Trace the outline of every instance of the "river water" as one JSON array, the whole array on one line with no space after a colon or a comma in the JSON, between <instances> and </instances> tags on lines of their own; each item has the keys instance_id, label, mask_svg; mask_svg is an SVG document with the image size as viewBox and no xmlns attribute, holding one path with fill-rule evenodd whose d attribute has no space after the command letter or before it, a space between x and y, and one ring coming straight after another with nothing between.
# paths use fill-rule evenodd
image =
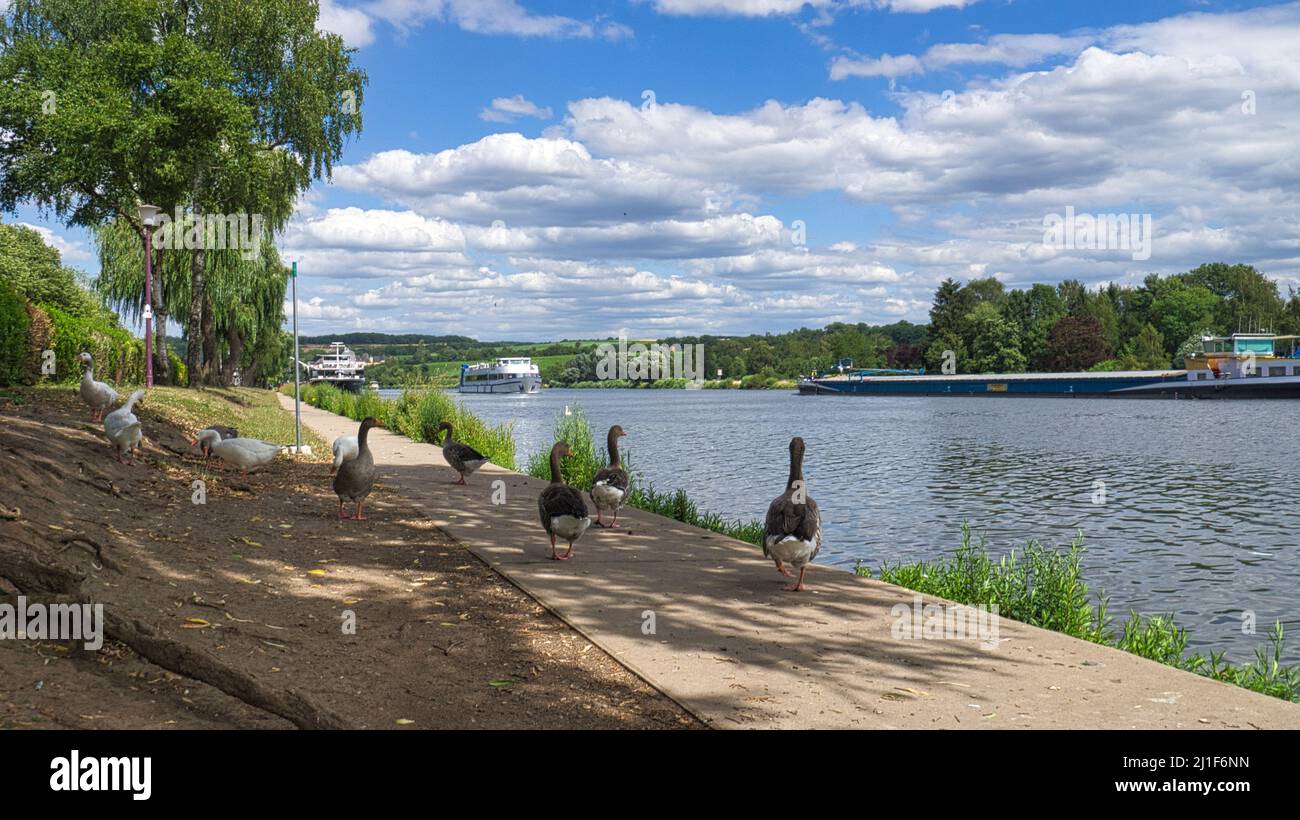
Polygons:
<instances>
[{"instance_id":1,"label":"river water","mask_svg":"<svg viewBox=\"0 0 1300 820\"><path fill-rule=\"evenodd\" d=\"M849 568L860 559L875 571L881 563L937 559L958 544L963 520L986 537L995 555L1031 539L1063 546L1082 528L1085 540L1085 574L1091 589L1109 594L1111 615L1172 613L1190 631L1192 647L1226 649L1231 660L1249 660L1275 620L1281 619L1289 634L1287 657L1300 660L1300 413L1293 402L944 397L804 397L781 391L548 389L531 396L464 395L466 405L491 423L514 422L518 462L551 445L554 422L567 405L581 405L601 442L609 425L620 423L629 435L622 442L638 472L660 490L683 488L700 507L730 518L761 519L770 500L784 489L790 437L800 434L807 443L805 473L810 493L822 507L825 543L818 561ZM1255 614L1256 634L1243 631L1243 612Z\"/></svg>"}]
</instances>

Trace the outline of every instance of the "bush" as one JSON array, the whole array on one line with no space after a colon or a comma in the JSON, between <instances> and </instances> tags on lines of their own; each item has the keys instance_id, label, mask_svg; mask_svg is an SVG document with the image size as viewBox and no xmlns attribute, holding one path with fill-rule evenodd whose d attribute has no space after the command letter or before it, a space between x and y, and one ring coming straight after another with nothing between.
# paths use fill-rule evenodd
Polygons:
<instances>
[{"instance_id":1,"label":"bush","mask_svg":"<svg viewBox=\"0 0 1300 820\"><path fill-rule=\"evenodd\" d=\"M53 307L45 307L45 312L50 321L52 332L48 343L55 353L56 372L52 380L61 382L74 381L80 378L82 371L76 356L87 351L94 358L96 378L118 384L139 384L145 381L144 341L134 337L126 330L109 322L105 317L77 317Z\"/></svg>"},{"instance_id":2,"label":"bush","mask_svg":"<svg viewBox=\"0 0 1300 820\"><path fill-rule=\"evenodd\" d=\"M554 427L553 442L566 441L574 455L561 461L562 475L565 482L586 491L591 487L596 473L607 464L608 456L603 447L597 452L594 436L584 412L580 406L572 405L569 415L559 414ZM529 475L549 480L551 476L549 462L550 446L529 457L527 469Z\"/></svg>"},{"instance_id":3,"label":"bush","mask_svg":"<svg viewBox=\"0 0 1300 820\"><path fill-rule=\"evenodd\" d=\"M0 279L0 385L13 385L26 382L29 368L29 356L27 332L30 322L25 299L9 284Z\"/></svg>"}]
</instances>

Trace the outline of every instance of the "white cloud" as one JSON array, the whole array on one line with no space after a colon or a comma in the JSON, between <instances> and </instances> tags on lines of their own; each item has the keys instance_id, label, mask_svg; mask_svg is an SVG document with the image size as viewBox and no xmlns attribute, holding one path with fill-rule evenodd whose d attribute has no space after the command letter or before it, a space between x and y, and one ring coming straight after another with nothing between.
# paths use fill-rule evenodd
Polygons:
<instances>
[{"instance_id":1,"label":"white cloud","mask_svg":"<svg viewBox=\"0 0 1300 820\"><path fill-rule=\"evenodd\" d=\"M654 9L662 14L685 16L732 16L753 17L786 16L800 13L805 6L821 11L832 11L849 8L874 8L893 12L912 13L923 13L942 8L961 8L973 4L979 0L654 0Z\"/></svg>"},{"instance_id":2,"label":"white cloud","mask_svg":"<svg viewBox=\"0 0 1300 820\"><path fill-rule=\"evenodd\" d=\"M630 28L618 23L600 19L585 21L559 15L535 15L516 0L378 0L363 6L369 16L386 21L400 31L406 31L428 22L448 23L473 33L524 37L625 39L634 35Z\"/></svg>"},{"instance_id":3,"label":"white cloud","mask_svg":"<svg viewBox=\"0 0 1300 820\"><path fill-rule=\"evenodd\" d=\"M523 117L542 119L549 119L554 115L551 107L541 107L520 95L506 98L495 98L489 106L483 109L479 116L486 121L509 123Z\"/></svg>"},{"instance_id":4,"label":"white cloud","mask_svg":"<svg viewBox=\"0 0 1300 820\"><path fill-rule=\"evenodd\" d=\"M511 226L559 226L608 225L628 221L653 221L705 215L711 203L729 203L733 197L727 185L712 185L678 178L639 163L596 158L578 141L548 137L529 139L517 133L492 134L479 141L431 154L418 154L403 150L383 151L358 164L336 168L334 182L345 188L379 194L423 214L487 226L499 221Z\"/></svg>"},{"instance_id":5,"label":"white cloud","mask_svg":"<svg viewBox=\"0 0 1300 820\"><path fill-rule=\"evenodd\" d=\"M922 69L981 64L1020 69L995 78L961 82L952 93L894 92L900 113L886 117L850 100L771 101L747 110L718 112L687 105L592 98L570 102L564 121L533 140L517 133L497 134L438 152L385 151L335 171L336 185L394 204L391 209L307 209L289 237L335 290L309 294L362 313L347 319L374 328L462 332L448 312L470 299L484 314L474 333L489 338L549 337L629 328L633 333L736 332L840 321L923 320L935 285L945 277L993 276L1015 288L1035 281L1138 282L1149 271L1169 273L1217 259L1253 263L1284 282L1300 282L1300 165L1294 149L1300 135L1300 68L1290 51L1300 39L1300 3L1233 14L1194 14L1137 26L1059 35L995 35L977 44L938 44L917 55L897 55L881 75L900 74L910 56ZM1156 225L1152 258L1137 264L1127 251L1056 250L1042 243L1042 216L1068 206L1080 212L1150 212ZM827 194L894 214L879 228L830 236L825 246L795 247L789 225L766 203ZM1242 111L1242 92L1252 91L1257 113Z\"/></svg>"},{"instance_id":6,"label":"white cloud","mask_svg":"<svg viewBox=\"0 0 1300 820\"><path fill-rule=\"evenodd\" d=\"M97 260L97 255L85 242L71 240L47 227L28 223L18 223L22 226L30 229L38 233L45 244L59 252L62 263L71 266L82 266Z\"/></svg>"},{"instance_id":7,"label":"white cloud","mask_svg":"<svg viewBox=\"0 0 1300 820\"><path fill-rule=\"evenodd\" d=\"M320 0L320 11L316 26L318 30L339 34L348 46L360 48L369 45L373 42L372 18L360 9L340 5L334 0Z\"/></svg>"}]
</instances>

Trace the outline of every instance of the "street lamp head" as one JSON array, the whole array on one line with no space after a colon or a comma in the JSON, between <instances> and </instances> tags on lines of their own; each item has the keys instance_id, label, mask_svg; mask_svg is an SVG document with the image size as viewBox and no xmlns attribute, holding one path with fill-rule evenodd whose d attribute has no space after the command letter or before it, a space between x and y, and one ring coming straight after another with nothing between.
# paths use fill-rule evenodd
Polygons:
<instances>
[{"instance_id":1,"label":"street lamp head","mask_svg":"<svg viewBox=\"0 0 1300 820\"><path fill-rule=\"evenodd\" d=\"M160 211L158 207L148 204L140 203L138 207L140 219L142 224L147 227L154 227L157 223L157 217Z\"/></svg>"}]
</instances>

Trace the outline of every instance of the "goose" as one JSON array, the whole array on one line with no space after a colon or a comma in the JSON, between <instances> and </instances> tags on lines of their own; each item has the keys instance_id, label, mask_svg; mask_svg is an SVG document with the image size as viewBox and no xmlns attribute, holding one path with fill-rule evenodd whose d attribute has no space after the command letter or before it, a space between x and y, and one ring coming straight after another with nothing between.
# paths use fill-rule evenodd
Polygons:
<instances>
[{"instance_id":1,"label":"goose","mask_svg":"<svg viewBox=\"0 0 1300 820\"><path fill-rule=\"evenodd\" d=\"M354 435L337 436L332 445L333 462L330 472L331 476L335 475L343 462L355 457L358 452L358 436Z\"/></svg>"},{"instance_id":2,"label":"goose","mask_svg":"<svg viewBox=\"0 0 1300 820\"><path fill-rule=\"evenodd\" d=\"M134 450L140 445L142 438L141 423L134 413L134 406L145 394L145 390L136 390L121 407L108 414L103 421L105 432L113 446L115 458L123 464L122 454L130 455L130 464L134 464Z\"/></svg>"},{"instance_id":3,"label":"goose","mask_svg":"<svg viewBox=\"0 0 1300 820\"><path fill-rule=\"evenodd\" d=\"M88 352L81 352L77 358L84 366L83 376L78 393L84 402L94 410L93 420L97 422L101 420L105 409L116 403L119 397L118 393L106 383L98 381L93 378L94 365L92 356Z\"/></svg>"},{"instance_id":4,"label":"goose","mask_svg":"<svg viewBox=\"0 0 1300 820\"><path fill-rule=\"evenodd\" d=\"M333 488L339 498L339 509L338 514L340 519L366 520L364 513L364 502L371 491L375 480L376 471L372 455L367 442L369 430L374 427L383 427L382 423L372 417L366 417L361 423L356 439L357 443L356 455L341 462L333 481ZM344 511L344 500L350 500L356 503L354 516L348 516Z\"/></svg>"},{"instance_id":5,"label":"goose","mask_svg":"<svg viewBox=\"0 0 1300 820\"><path fill-rule=\"evenodd\" d=\"M443 454L450 466L458 472L460 476L459 480L453 483L466 485L466 477L476 471L490 460L468 445L454 441L452 424L444 420L438 425L437 432L445 431L442 447Z\"/></svg>"},{"instance_id":6,"label":"goose","mask_svg":"<svg viewBox=\"0 0 1300 820\"><path fill-rule=\"evenodd\" d=\"M566 560L572 557L573 544L591 524L584 499L578 490L564 483L561 472L560 458L572 456L572 451L566 442L560 441L553 446L550 456L551 484L539 495L538 506L542 526L550 537L551 547L551 558L555 560ZM570 546L564 555L557 555L556 550L556 536L567 541Z\"/></svg>"},{"instance_id":7,"label":"goose","mask_svg":"<svg viewBox=\"0 0 1300 820\"><path fill-rule=\"evenodd\" d=\"M239 468L247 479L249 470L264 466L272 462L278 453L287 447L251 438L237 438L223 439L217 430L207 429L200 432L195 442L201 446L205 445L208 451L218 456L221 460Z\"/></svg>"},{"instance_id":8,"label":"goose","mask_svg":"<svg viewBox=\"0 0 1300 820\"><path fill-rule=\"evenodd\" d=\"M618 513L627 494L630 484L628 474L622 469L618 446L618 439L626 434L621 426L615 425L609 429L607 439L607 448L609 455L609 466L599 471L594 477L590 495L598 511L598 516L595 523L597 527L617 526ZM613 521L607 526L602 519L602 513L607 510L613 510Z\"/></svg>"},{"instance_id":9,"label":"goose","mask_svg":"<svg viewBox=\"0 0 1300 820\"><path fill-rule=\"evenodd\" d=\"M794 437L789 444L790 462L786 491L771 502L765 520L763 545L765 557L773 558L778 571L787 577L794 577L784 566L788 563L800 571L797 582L785 587L785 591L805 591L804 578L807 564L819 553L822 540L819 509L815 501L807 494L802 472L805 444L802 438Z\"/></svg>"},{"instance_id":10,"label":"goose","mask_svg":"<svg viewBox=\"0 0 1300 820\"><path fill-rule=\"evenodd\" d=\"M239 437L237 429L231 427L220 425L211 425L199 433L210 430L216 432L221 439L231 439ZM206 460L211 456L211 450L206 441L200 446ZM191 446L195 446L201 443L197 436L191 440Z\"/></svg>"}]
</instances>

